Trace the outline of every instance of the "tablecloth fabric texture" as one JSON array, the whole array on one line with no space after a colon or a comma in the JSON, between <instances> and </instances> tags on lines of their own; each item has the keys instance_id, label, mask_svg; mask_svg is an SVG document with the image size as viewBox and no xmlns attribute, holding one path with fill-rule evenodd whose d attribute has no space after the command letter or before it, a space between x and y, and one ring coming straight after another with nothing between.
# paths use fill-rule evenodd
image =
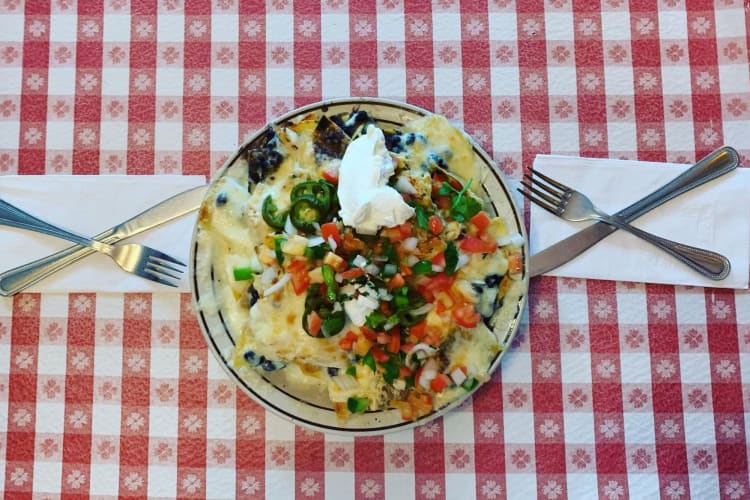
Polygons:
<instances>
[{"instance_id":1,"label":"tablecloth fabric texture","mask_svg":"<svg viewBox=\"0 0 750 500\"><path fill-rule=\"evenodd\" d=\"M749 497L747 432L750 401L750 294L740 291L545 277L532 280L528 309L513 347L495 377L467 404L442 419L401 434L352 439L306 431L269 414L235 389L209 354L192 313L189 294L24 294L0 301L0 486L8 497L93 496L331 498L628 498L745 498ZM105 0L101 2L3 0L0 4L0 174L212 174L246 135L285 110L324 98L351 95L392 97L437 111L464 125L490 152L508 177L516 180L539 152L688 163L724 143L737 147L746 162L750 148L750 81L746 1L738 0L574 0L494 1L329 0L319 3L284 0Z\"/></svg>"}]
</instances>

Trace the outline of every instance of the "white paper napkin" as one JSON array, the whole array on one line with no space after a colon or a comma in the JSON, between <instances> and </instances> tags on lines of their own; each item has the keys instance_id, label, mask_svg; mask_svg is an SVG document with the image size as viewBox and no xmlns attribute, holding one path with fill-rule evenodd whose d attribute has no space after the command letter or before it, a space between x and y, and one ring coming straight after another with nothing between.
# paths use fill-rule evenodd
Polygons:
<instances>
[{"instance_id":1,"label":"white paper napkin","mask_svg":"<svg viewBox=\"0 0 750 500\"><path fill-rule=\"evenodd\" d=\"M47 221L82 234L95 235L176 194L206 182L204 176L179 176L173 175L137 176L112 175L100 176L67 175L51 176L0 176L0 197L29 213ZM162 292L190 290L186 271L178 288L167 287L133 275L122 270L108 256L97 253L83 259L30 287L25 291L48 292ZM0 225L0 246L3 256L0 260L0 271L4 271L68 247L71 243L46 235ZM127 242L136 242L153 247L187 263L195 214L190 214L130 238Z\"/></svg>"},{"instance_id":2,"label":"white paper napkin","mask_svg":"<svg viewBox=\"0 0 750 500\"><path fill-rule=\"evenodd\" d=\"M748 273L750 266L750 169L740 168L678 197L637 219L633 225L662 237L690 245L715 251L727 257L732 265L730 276L721 281L714 281L700 275L666 253L630 234L620 230L602 240L576 259L548 273L554 276L730 288L748 288ZM570 157L554 155L537 155L534 164L535 169L585 194L603 211L612 214L624 208L668 182L691 166L650 162ZM532 255L584 228L593 222L567 222L532 204L530 212L530 250Z\"/></svg>"}]
</instances>

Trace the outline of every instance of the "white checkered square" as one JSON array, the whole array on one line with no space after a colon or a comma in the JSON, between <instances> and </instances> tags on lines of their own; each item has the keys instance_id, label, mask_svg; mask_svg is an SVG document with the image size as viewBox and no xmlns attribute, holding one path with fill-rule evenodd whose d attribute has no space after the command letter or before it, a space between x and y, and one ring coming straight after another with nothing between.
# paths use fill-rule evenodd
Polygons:
<instances>
[{"instance_id":1,"label":"white checkered square","mask_svg":"<svg viewBox=\"0 0 750 500\"><path fill-rule=\"evenodd\" d=\"M99 435L116 436L120 434L121 422L121 410L120 406L111 404L92 404L91 424L92 434Z\"/></svg>"},{"instance_id":2,"label":"white checkered square","mask_svg":"<svg viewBox=\"0 0 750 500\"><path fill-rule=\"evenodd\" d=\"M157 121L154 125L154 149L157 151L170 151L175 148L175 144L179 144L182 139L183 128L183 124L178 122L161 122ZM154 319L158 319L157 316L159 314L158 309L154 308ZM163 318L167 320L171 318Z\"/></svg>"},{"instance_id":3,"label":"white checkered square","mask_svg":"<svg viewBox=\"0 0 750 500\"><path fill-rule=\"evenodd\" d=\"M560 355L561 367L561 372L562 382L566 384L591 384L591 357L590 353L563 353Z\"/></svg>"},{"instance_id":4,"label":"white checkered square","mask_svg":"<svg viewBox=\"0 0 750 500\"><path fill-rule=\"evenodd\" d=\"M503 384L521 383L526 384L532 380L531 367L531 355L527 352L516 351L503 358L500 368L502 371L502 377Z\"/></svg>"},{"instance_id":5,"label":"white checkered square","mask_svg":"<svg viewBox=\"0 0 750 500\"><path fill-rule=\"evenodd\" d=\"M625 442L629 443L650 444L655 444L654 423L654 416L650 413L626 413L623 414L623 419Z\"/></svg>"},{"instance_id":6,"label":"white checkered square","mask_svg":"<svg viewBox=\"0 0 750 500\"><path fill-rule=\"evenodd\" d=\"M178 423L179 414L177 407L163 406L151 406L149 410L149 435L153 438L178 438Z\"/></svg>"},{"instance_id":7,"label":"white checkered square","mask_svg":"<svg viewBox=\"0 0 750 500\"><path fill-rule=\"evenodd\" d=\"M663 40L686 40L688 37L687 26L688 28L687 17L687 13L683 10L660 10L658 17L659 37Z\"/></svg>"},{"instance_id":8,"label":"white checkered square","mask_svg":"<svg viewBox=\"0 0 750 500\"><path fill-rule=\"evenodd\" d=\"M491 86L494 92L502 95L513 96L520 96L520 79L518 69L513 67L490 67ZM500 90L502 90L502 94L500 94Z\"/></svg>"},{"instance_id":9,"label":"white checkered square","mask_svg":"<svg viewBox=\"0 0 750 500\"><path fill-rule=\"evenodd\" d=\"M102 70L102 80L101 91L102 95L115 96L125 96L129 95L129 68L119 68L107 67L105 66ZM69 69L67 68L58 68L61 69Z\"/></svg>"},{"instance_id":10,"label":"white checkered square","mask_svg":"<svg viewBox=\"0 0 750 500\"><path fill-rule=\"evenodd\" d=\"M396 68L381 68L379 67L377 71L378 77L378 94L382 96L386 96L394 98L406 95L406 84L404 72L404 69Z\"/></svg>"},{"instance_id":11,"label":"white checkered square","mask_svg":"<svg viewBox=\"0 0 750 500\"><path fill-rule=\"evenodd\" d=\"M661 69L664 94L668 95L670 94L690 96L691 90L691 72L689 66L676 65L674 66L663 66Z\"/></svg>"},{"instance_id":12,"label":"white checkered square","mask_svg":"<svg viewBox=\"0 0 750 500\"><path fill-rule=\"evenodd\" d=\"M595 440L594 421L593 414L585 412L567 412L563 414L565 442L569 444L594 444Z\"/></svg>"},{"instance_id":13,"label":"white checkered square","mask_svg":"<svg viewBox=\"0 0 750 500\"><path fill-rule=\"evenodd\" d=\"M617 11L602 11L601 15L602 33L602 40L621 40L625 41L630 40L631 36L630 27L631 29L631 23L630 16L627 12Z\"/></svg>"},{"instance_id":14,"label":"white checkered square","mask_svg":"<svg viewBox=\"0 0 750 500\"><path fill-rule=\"evenodd\" d=\"M621 380L623 384L647 384L651 383L651 359L649 354L645 353L628 353L624 352L620 354Z\"/></svg>"},{"instance_id":15,"label":"white checkered square","mask_svg":"<svg viewBox=\"0 0 750 500\"><path fill-rule=\"evenodd\" d=\"M206 435L207 439L222 439L233 440L236 436L235 429L236 427L235 422L236 412L234 409L216 408L208 407L206 415L207 422Z\"/></svg>"},{"instance_id":16,"label":"white checkered square","mask_svg":"<svg viewBox=\"0 0 750 500\"><path fill-rule=\"evenodd\" d=\"M322 82L322 98L334 98L348 95L351 93L350 86L350 70L344 67L339 67L335 68L322 68L321 72Z\"/></svg>"},{"instance_id":17,"label":"white checkered square","mask_svg":"<svg viewBox=\"0 0 750 500\"><path fill-rule=\"evenodd\" d=\"M266 440L294 441L295 433L295 425L269 412L266 413L265 428Z\"/></svg>"},{"instance_id":18,"label":"white checkered square","mask_svg":"<svg viewBox=\"0 0 750 500\"><path fill-rule=\"evenodd\" d=\"M101 464L93 463L90 468L90 495L115 496L118 494L119 486L119 480L120 472L117 464Z\"/></svg>"},{"instance_id":19,"label":"white checkered square","mask_svg":"<svg viewBox=\"0 0 750 500\"><path fill-rule=\"evenodd\" d=\"M574 67L554 66L547 67L548 91L550 95L563 96L575 96L577 93L577 80L576 71ZM508 68L514 70L514 68Z\"/></svg>"},{"instance_id":20,"label":"white checkered square","mask_svg":"<svg viewBox=\"0 0 750 500\"><path fill-rule=\"evenodd\" d=\"M37 373L40 375L64 375L66 368L66 345L54 345L40 344L38 348L37 357Z\"/></svg>"},{"instance_id":21,"label":"white checkered square","mask_svg":"<svg viewBox=\"0 0 750 500\"><path fill-rule=\"evenodd\" d=\"M463 94L463 82L461 76L461 71L451 68L438 68L440 67L434 69L434 90L436 96L459 96Z\"/></svg>"},{"instance_id":22,"label":"white checkered square","mask_svg":"<svg viewBox=\"0 0 750 500\"><path fill-rule=\"evenodd\" d=\"M355 475L348 472L331 472L325 471L324 478L326 485L326 499L347 498L355 498L355 487L354 483ZM390 498L392 494L396 499L406 491L414 491L414 478L413 474L385 474L385 494L384 498ZM335 484L335 488L329 486Z\"/></svg>"},{"instance_id":23,"label":"white checkered square","mask_svg":"<svg viewBox=\"0 0 750 500\"><path fill-rule=\"evenodd\" d=\"M70 150L74 142L74 123L71 121L47 121L46 139L46 148L49 150ZM68 313L66 312L59 316L64 316Z\"/></svg>"},{"instance_id":24,"label":"white checkered square","mask_svg":"<svg viewBox=\"0 0 750 500\"><path fill-rule=\"evenodd\" d=\"M648 322L646 295L639 293L622 293L616 295L617 301L618 323L645 324Z\"/></svg>"},{"instance_id":25,"label":"white checkered square","mask_svg":"<svg viewBox=\"0 0 750 500\"><path fill-rule=\"evenodd\" d=\"M58 15L53 14L49 16L50 23L49 32L49 42L75 42L77 37L78 29L77 24L78 20L77 16L68 14ZM120 41L129 40L130 28L129 15L128 20L125 24L127 32L127 36ZM23 21L21 25L23 30ZM105 25L105 34L106 32L106 23Z\"/></svg>"},{"instance_id":26,"label":"white checkered square","mask_svg":"<svg viewBox=\"0 0 750 500\"><path fill-rule=\"evenodd\" d=\"M123 349L121 345L95 345L94 350L94 375L100 377L119 377L122 373L122 359Z\"/></svg>"},{"instance_id":27,"label":"white checkered square","mask_svg":"<svg viewBox=\"0 0 750 500\"><path fill-rule=\"evenodd\" d=\"M126 150L128 145L128 122L102 122L100 129L100 143L111 150Z\"/></svg>"},{"instance_id":28,"label":"white checkered square","mask_svg":"<svg viewBox=\"0 0 750 500\"><path fill-rule=\"evenodd\" d=\"M40 316L47 318L65 318L68 314L68 296L63 294L42 294L40 302ZM48 126L48 133L50 129L49 126L51 122Z\"/></svg>"},{"instance_id":29,"label":"white checkered square","mask_svg":"<svg viewBox=\"0 0 750 500\"><path fill-rule=\"evenodd\" d=\"M151 352L150 374L152 378L171 378L175 379L179 377L179 353L174 349L166 348L152 347Z\"/></svg>"},{"instance_id":30,"label":"white checkered square","mask_svg":"<svg viewBox=\"0 0 750 500\"><path fill-rule=\"evenodd\" d=\"M210 491L213 498L231 498L235 497L236 490L235 483L236 473L233 468L227 468L207 467L205 471L206 487L206 491Z\"/></svg>"},{"instance_id":31,"label":"white checkered square","mask_svg":"<svg viewBox=\"0 0 750 500\"><path fill-rule=\"evenodd\" d=\"M463 500L470 500L476 498L476 490L475 477L473 474L463 473L445 473L445 498L459 498Z\"/></svg>"},{"instance_id":32,"label":"white checkered square","mask_svg":"<svg viewBox=\"0 0 750 500\"><path fill-rule=\"evenodd\" d=\"M9 405L6 399L0 402L0 415L7 417L0 419L0 433L5 433L8 429L8 420L7 418ZM8 349L2 349L2 346L0 346L0 355L5 351ZM7 373L7 366L1 366L5 373ZM3 360L2 356L0 360ZM2 365L6 365L3 362Z\"/></svg>"},{"instance_id":33,"label":"white checkered square","mask_svg":"<svg viewBox=\"0 0 750 500\"><path fill-rule=\"evenodd\" d=\"M738 21L739 19L746 18L747 12L741 8L735 9L716 9L714 12L714 17L716 25L716 33L720 36L725 38L738 37L744 38L747 35L744 23Z\"/></svg>"},{"instance_id":34,"label":"white checkered square","mask_svg":"<svg viewBox=\"0 0 750 500\"><path fill-rule=\"evenodd\" d=\"M688 384L692 383L701 384L711 380L711 361L708 353L680 353L680 373L682 383Z\"/></svg>"},{"instance_id":35,"label":"white checkered square","mask_svg":"<svg viewBox=\"0 0 750 500\"><path fill-rule=\"evenodd\" d=\"M168 466L148 466L148 497L173 498L176 496L177 488L177 468Z\"/></svg>"},{"instance_id":36,"label":"white checkered square","mask_svg":"<svg viewBox=\"0 0 750 500\"><path fill-rule=\"evenodd\" d=\"M667 150L680 151L691 150L695 148L694 131L693 123L689 121L681 122L675 122L665 121L664 126L665 146Z\"/></svg>"},{"instance_id":37,"label":"white checkered square","mask_svg":"<svg viewBox=\"0 0 750 500\"><path fill-rule=\"evenodd\" d=\"M719 477L715 474L707 474L690 474L688 477L691 498L716 498L721 490L719 482Z\"/></svg>"},{"instance_id":38,"label":"white checkered square","mask_svg":"<svg viewBox=\"0 0 750 500\"><path fill-rule=\"evenodd\" d=\"M76 69L71 67L50 67L48 70L48 94L53 95L62 95L66 96L74 94L76 89ZM105 75L102 75L103 83Z\"/></svg>"},{"instance_id":39,"label":"white checkered square","mask_svg":"<svg viewBox=\"0 0 750 500\"><path fill-rule=\"evenodd\" d=\"M553 122L549 124L550 136L549 138L550 142L551 153L563 153L578 149L579 141L579 127L578 123L559 122Z\"/></svg>"},{"instance_id":40,"label":"white checkered square","mask_svg":"<svg viewBox=\"0 0 750 500\"><path fill-rule=\"evenodd\" d=\"M180 319L180 314L181 300L179 294L152 294L152 320L177 321Z\"/></svg>"},{"instance_id":41,"label":"white checkered square","mask_svg":"<svg viewBox=\"0 0 750 500\"><path fill-rule=\"evenodd\" d=\"M156 67L156 77L155 96L181 96L183 93L183 84L184 70L181 68L172 68Z\"/></svg>"},{"instance_id":42,"label":"white checkered square","mask_svg":"<svg viewBox=\"0 0 750 500\"><path fill-rule=\"evenodd\" d=\"M703 289L691 289L687 290L678 288L675 295L676 311L675 310L677 323L681 325L688 324L706 324L706 302Z\"/></svg>"},{"instance_id":43,"label":"white checkered square","mask_svg":"<svg viewBox=\"0 0 750 500\"><path fill-rule=\"evenodd\" d=\"M444 416L444 437L443 439L444 443L473 443L474 439L474 433L466 431L474 428L474 420L472 411L451 411Z\"/></svg>"},{"instance_id":44,"label":"white checkered square","mask_svg":"<svg viewBox=\"0 0 750 500\"><path fill-rule=\"evenodd\" d=\"M96 295L96 312L97 318L119 319L123 319L123 296L119 294L100 293Z\"/></svg>"},{"instance_id":45,"label":"white checkered square","mask_svg":"<svg viewBox=\"0 0 750 500\"><path fill-rule=\"evenodd\" d=\"M294 38L294 20L293 15L287 14L274 14L266 16L266 42L291 42Z\"/></svg>"},{"instance_id":46,"label":"white checkered square","mask_svg":"<svg viewBox=\"0 0 750 500\"><path fill-rule=\"evenodd\" d=\"M396 41L403 41L405 38L405 29L404 14L380 14L377 18L377 41L381 42Z\"/></svg>"},{"instance_id":47,"label":"white checkered square","mask_svg":"<svg viewBox=\"0 0 750 500\"><path fill-rule=\"evenodd\" d=\"M740 150L746 150L750 149L750 136L747 132L750 128L750 121L746 120L740 121L723 121L723 126L724 144L730 144Z\"/></svg>"},{"instance_id":48,"label":"white checkered square","mask_svg":"<svg viewBox=\"0 0 750 500\"><path fill-rule=\"evenodd\" d=\"M513 13L490 12L488 16L490 38L493 40L504 41L516 41L518 37L517 26L517 16Z\"/></svg>"},{"instance_id":49,"label":"white checkered square","mask_svg":"<svg viewBox=\"0 0 750 500\"><path fill-rule=\"evenodd\" d=\"M433 28L433 41L457 41L461 39L461 16L457 13L434 13L432 18ZM493 37L497 36L491 31Z\"/></svg>"},{"instance_id":50,"label":"white checkered square","mask_svg":"<svg viewBox=\"0 0 750 500\"><path fill-rule=\"evenodd\" d=\"M294 75L293 70L281 68L266 68L266 88L268 89L269 97L290 97L295 95L294 86Z\"/></svg>"},{"instance_id":51,"label":"white checkered square","mask_svg":"<svg viewBox=\"0 0 750 500\"><path fill-rule=\"evenodd\" d=\"M65 407L64 403L59 403L37 402L36 407L35 426L34 431L38 434L62 434L64 429L65 413Z\"/></svg>"},{"instance_id":52,"label":"white checkered square","mask_svg":"<svg viewBox=\"0 0 750 500\"><path fill-rule=\"evenodd\" d=\"M519 474L512 473L505 475L506 482L507 498L525 498L523 499L537 498L537 479L536 475L527 473Z\"/></svg>"},{"instance_id":53,"label":"white checkered square","mask_svg":"<svg viewBox=\"0 0 750 500\"><path fill-rule=\"evenodd\" d=\"M273 496L277 498L295 498L295 471L279 470L275 470L267 468L265 475L265 485L273 485Z\"/></svg>"},{"instance_id":54,"label":"white checkered square","mask_svg":"<svg viewBox=\"0 0 750 500\"><path fill-rule=\"evenodd\" d=\"M18 42L24 39L24 28L25 24L23 15L17 15L4 13L0 19L2 21L0 31L0 42Z\"/></svg>"},{"instance_id":55,"label":"white checkered square","mask_svg":"<svg viewBox=\"0 0 750 500\"><path fill-rule=\"evenodd\" d=\"M503 412L503 419L504 437L506 445L510 443L520 443L525 444L534 442L534 419L532 413L520 412Z\"/></svg>"},{"instance_id":56,"label":"white checkered square","mask_svg":"<svg viewBox=\"0 0 750 500\"><path fill-rule=\"evenodd\" d=\"M239 125L235 122L229 123L212 123L210 130L210 142L212 151L233 151L239 146Z\"/></svg>"},{"instance_id":57,"label":"white checkered square","mask_svg":"<svg viewBox=\"0 0 750 500\"><path fill-rule=\"evenodd\" d=\"M546 12L544 25L545 29L546 39L551 42L556 41L570 41L574 39L573 12Z\"/></svg>"},{"instance_id":58,"label":"white checkered square","mask_svg":"<svg viewBox=\"0 0 750 500\"><path fill-rule=\"evenodd\" d=\"M236 97L238 94L239 69L233 69L211 68L211 93L213 96L232 97Z\"/></svg>"},{"instance_id":59,"label":"white checkered square","mask_svg":"<svg viewBox=\"0 0 750 500\"><path fill-rule=\"evenodd\" d=\"M605 92L609 95L625 95L630 96L634 95L633 77L633 72L632 67L626 66L603 66L604 74Z\"/></svg>"},{"instance_id":60,"label":"white checkered square","mask_svg":"<svg viewBox=\"0 0 750 500\"><path fill-rule=\"evenodd\" d=\"M608 146L611 151L626 151L628 152L637 150L637 131L635 123L622 123L608 122L607 124Z\"/></svg>"},{"instance_id":61,"label":"white checkered square","mask_svg":"<svg viewBox=\"0 0 750 500\"><path fill-rule=\"evenodd\" d=\"M157 25L156 38L158 42L175 42L180 43L184 41L184 16L172 14L173 15L163 15L157 16ZM212 32L212 39L216 34Z\"/></svg>"},{"instance_id":62,"label":"white checkered square","mask_svg":"<svg viewBox=\"0 0 750 500\"><path fill-rule=\"evenodd\" d=\"M346 14L330 13L323 13L321 16L321 40L324 42L345 42L349 41L349 18Z\"/></svg>"},{"instance_id":63,"label":"white checkered square","mask_svg":"<svg viewBox=\"0 0 750 500\"><path fill-rule=\"evenodd\" d=\"M33 488L35 492L40 493L45 492L50 493L55 492L59 492L62 479L62 464L58 462L48 462L36 461L33 466Z\"/></svg>"},{"instance_id":64,"label":"white checkered square","mask_svg":"<svg viewBox=\"0 0 750 500\"><path fill-rule=\"evenodd\" d=\"M19 142L20 122L13 120L4 121L0 120L0 148L14 149L18 148ZM13 301L6 301L11 305ZM2 76L2 71L0 71L0 79Z\"/></svg>"},{"instance_id":65,"label":"white checkered square","mask_svg":"<svg viewBox=\"0 0 750 500\"><path fill-rule=\"evenodd\" d=\"M388 433L383 436L384 440L384 443L414 443L414 434L412 430L402 430L397 432L392 433ZM334 436L334 441L353 442L353 438L344 437L343 439L339 436Z\"/></svg>"},{"instance_id":66,"label":"white checkered square","mask_svg":"<svg viewBox=\"0 0 750 500\"><path fill-rule=\"evenodd\" d=\"M103 21L104 23L102 35L103 42L126 42L130 41L131 27L131 15L115 14L109 14L103 17ZM52 16L55 17L74 17L72 16ZM75 35L75 27L73 27L73 35Z\"/></svg>"},{"instance_id":67,"label":"white checkered square","mask_svg":"<svg viewBox=\"0 0 750 500\"><path fill-rule=\"evenodd\" d=\"M493 141L493 145L496 150L503 151L514 152L521 151L521 146L522 142L521 137L521 127L519 123L493 123L492 127Z\"/></svg>"},{"instance_id":68,"label":"white checkered square","mask_svg":"<svg viewBox=\"0 0 750 500\"><path fill-rule=\"evenodd\" d=\"M232 14L215 14L211 16L211 42L227 42L236 43L239 36L239 16Z\"/></svg>"},{"instance_id":69,"label":"white checkered square","mask_svg":"<svg viewBox=\"0 0 750 500\"><path fill-rule=\"evenodd\" d=\"M716 437L714 427L716 416L710 413L697 413L685 412L683 416L685 440L686 442L694 445L699 444L703 444L712 445L716 443Z\"/></svg>"},{"instance_id":70,"label":"white checkered square","mask_svg":"<svg viewBox=\"0 0 750 500\"><path fill-rule=\"evenodd\" d=\"M217 380L226 381L226 375L222 368L216 360L215 357L209 354L207 357L207 375L209 380Z\"/></svg>"},{"instance_id":71,"label":"white checkered square","mask_svg":"<svg viewBox=\"0 0 750 500\"><path fill-rule=\"evenodd\" d=\"M659 477L657 474L629 474L627 477L627 484L630 494L632 495L636 492L651 492L656 496L660 490ZM696 496L694 491L691 487L690 494L693 498L710 498L711 494L707 497Z\"/></svg>"},{"instance_id":72,"label":"white checkered square","mask_svg":"<svg viewBox=\"0 0 750 500\"><path fill-rule=\"evenodd\" d=\"M718 65L720 89L722 94L737 93L747 93L750 88L750 76L747 70L748 65L745 62L744 64L722 65Z\"/></svg>"}]
</instances>

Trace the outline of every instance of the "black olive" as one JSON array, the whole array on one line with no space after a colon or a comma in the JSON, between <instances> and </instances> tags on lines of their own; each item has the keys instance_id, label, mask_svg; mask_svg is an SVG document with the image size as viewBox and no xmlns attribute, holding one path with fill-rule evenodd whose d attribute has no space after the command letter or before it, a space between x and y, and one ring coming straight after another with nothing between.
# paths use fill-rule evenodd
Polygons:
<instances>
[{"instance_id":1,"label":"black olive","mask_svg":"<svg viewBox=\"0 0 750 500\"><path fill-rule=\"evenodd\" d=\"M266 371L274 371L282 368L286 366L283 361L277 361L266 359L261 363L261 367Z\"/></svg>"},{"instance_id":2,"label":"black olive","mask_svg":"<svg viewBox=\"0 0 750 500\"><path fill-rule=\"evenodd\" d=\"M217 196L215 201L217 206L222 206L226 204L228 197L227 199L227 194L224 192L220 192Z\"/></svg>"},{"instance_id":3,"label":"black olive","mask_svg":"<svg viewBox=\"0 0 750 500\"><path fill-rule=\"evenodd\" d=\"M245 360L252 366L257 366L266 360L262 355L258 355L255 351L251 350L247 350L243 355Z\"/></svg>"},{"instance_id":4,"label":"black olive","mask_svg":"<svg viewBox=\"0 0 750 500\"><path fill-rule=\"evenodd\" d=\"M498 286L503 277L498 274L490 274L485 277L485 284L489 287L493 288Z\"/></svg>"},{"instance_id":5,"label":"black olive","mask_svg":"<svg viewBox=\"0 0 750 500\"><path fill-rule=\"evenodd\" d=\"M431 161L439 167L445 170L448 170L448 166L444 159L439 155L435 153L431 153L429 157Z\"/></svg>"},{"instance_id":6,"label":"black olive","mask_svg":"<svg viewBox=\"0 0 750 500\"><path fill-rule=\"evenodd\" d=\"M416 139L416 134L412 133L408 133L410 134L407 134L406 139L405 141L407 145L413 145Z\"/></svg>"},{"instance_id":7,"label":"black olive","mask_svg":"<svg viewBox=\"0 0 750 500\"><path fill-rule=\"evenodd\" d=\"M252 307L259 299L259 293L255 288L253 285L250 285L247 292L248 296L248 299L249 307Z\"/></svg>"},{"instance_id":8,"label":"black olive","mask_svg":"<svg viewBox=\"0 0 750 500\"><path fill-rule=\"evenodd\" d=\"M328 375L332 377L337 376L339 371L340 370L336 367L328 367L327 370Z\"/></svg>"}]
</instances>

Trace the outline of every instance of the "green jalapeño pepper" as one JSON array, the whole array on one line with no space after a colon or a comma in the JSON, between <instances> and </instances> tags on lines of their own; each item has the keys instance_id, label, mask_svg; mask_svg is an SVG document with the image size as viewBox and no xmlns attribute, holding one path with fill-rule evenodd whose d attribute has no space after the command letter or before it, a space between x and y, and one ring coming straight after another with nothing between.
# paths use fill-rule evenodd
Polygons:
<instances>
[{"instance_id":1,"label":"green jalape\u00f1o pepper","mask_svg":"<svg viewBox=\"0 0 750 500\"><path fill-rule=\"evenodd\" d=\"M278 209L271 195L268 195L264 200L262 206L262 217L267 224L274 229L280 230L284 229L287 215L287 212L283 212L279 213Z\"/></svg>"},{"instance_id":2,"label":"green jalape\u00f1o pepper","mask_svg":"<svg viewBox=\"0 0 750 500\"><path fill-rule=\"evenodd\" d=\"M333 196L331 187L328 183L316 181L307 181L294 186L291 192L290 197L293 203L297 200L304 197L311 197L319 204L323 213L321 219L329 212L332 206L332 200Z\"/></svg>"},{"instance_id":3,"label":"green jalape\u00f1o pepper","mask_svg":"<svg viewBox=\"0 0 750 500\"><path fill-rule=\"evenodd\" d=\"M327 296L322 293L321 284L313 283L307 290L307 296L305 300L304 313L302 319L302 326L306 333L310 334L308 322L308 317L311 311L316 311L322 320L322 326L317 336L330 337L339 333L343 328L345 324L345 313L343 309L336 310L335 302L328 300Z\"/></svg>"},{"instance_id":4,"label":"green jalape\u00f1o pepper","mask_svg":"<svg viewBox=\"0 0 750 500\"><path fill-rule=\"evenodd\" d=\"M326 214L323 206L319 203L315 197L303 195L293 201L290 211L290 218L292 225L302 232L313 234L317 229L316 225L321 223Z\"/></svg>"}]
</instances>

